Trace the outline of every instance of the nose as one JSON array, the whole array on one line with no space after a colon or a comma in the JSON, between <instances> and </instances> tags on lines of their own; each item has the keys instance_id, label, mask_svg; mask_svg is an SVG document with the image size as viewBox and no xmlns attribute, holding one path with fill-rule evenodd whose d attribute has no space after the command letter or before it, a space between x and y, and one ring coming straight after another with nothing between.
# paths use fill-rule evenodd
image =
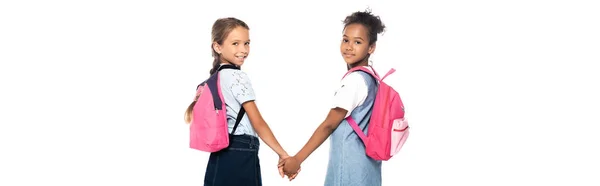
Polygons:
<instances>
[{"instance_id":1,"label":"nose","mask_svg":"<svg viewBox=\"0 0 600 186\"><path fill-rule=\"evenodd\" d=\"M345 43L345 50L348 51L352 51L352 49L353 49L351 44L347 43Z\"/></svg>"},{"instance_id":2,"label":"nose","mask_svg":"<svg viewBox=\"0 0 600 186\"><path fill-rule=\"evenodd\" d=\"M247 54L249 50L249 46L247 45L242 45L240 51L241 52L245 54Z\"/></svg>"}]
</instances>

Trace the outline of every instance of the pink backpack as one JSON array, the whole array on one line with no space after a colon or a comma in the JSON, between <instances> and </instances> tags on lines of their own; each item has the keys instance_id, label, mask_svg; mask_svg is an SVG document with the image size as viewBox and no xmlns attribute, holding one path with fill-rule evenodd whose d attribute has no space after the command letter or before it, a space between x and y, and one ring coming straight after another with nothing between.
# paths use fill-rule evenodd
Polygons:
<instances>
[{"instance_id":1,"label":"pink backpack","mask_svg":"<svg viewBox=\"0 0 600 186\"><path fill-rule=\"evenodd\" d=\"M375 71L372 72L364 67L361 66L350 69L344 76L344 77L350 73L359 70L367 72L376 79L379 84L373 107L371 118L370 117L368 128L367 135L361 130L353 118L350 116L345 118L364 143L366 148L366 154L373 159L386 161L399 152L409 135L409 128L407 120L404 117L405 112L403 103L398 93L391 87L382 81L396 70L392 68L382 79Z\"/></svg>"},{"instance_id":2,"label":"pink backpack","mask_svg":"<svg viewBox=\"0 0 600 186\"><path fill-rule=\"evenodd\" d=\"M210 77L205 81L198 85L196 97L198 97L194 106L193 105L192 117L190 125L190 148L196 149L201 151L210 152L216 152L229 146L229 136L225 101L223 97L219 80L219 71L227 68L240 69L232 65L223 65ZM242 106L238 114L232 133L234 133L240 121L244 115L245 111Z\"/></svg>"}]
</instances>

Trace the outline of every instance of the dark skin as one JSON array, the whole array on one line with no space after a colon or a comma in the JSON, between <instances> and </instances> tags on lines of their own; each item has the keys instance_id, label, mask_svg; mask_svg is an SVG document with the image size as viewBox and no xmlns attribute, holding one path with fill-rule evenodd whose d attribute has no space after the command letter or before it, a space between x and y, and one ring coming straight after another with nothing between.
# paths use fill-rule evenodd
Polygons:
<instances>
[{"instance_id":1,"label":"dark skin","mask_svg":"<svg viewBox=\"0 0 600 186\"><path fill-rule=\"evenodd\" d=\"M332 108L329 112L326 118L319 126L308 141L300 151L294 156L280 160L278 165L288 177L291 181L296 177L302 163L333 133L345 118L348 111L341 108ZM358 66L368 66L368 57L375 51L375 43L369 44L367 28L363 25L359 24L351 24L345 27L340 49L342 56L350 68Z\"/></svg>"}]
</instances>

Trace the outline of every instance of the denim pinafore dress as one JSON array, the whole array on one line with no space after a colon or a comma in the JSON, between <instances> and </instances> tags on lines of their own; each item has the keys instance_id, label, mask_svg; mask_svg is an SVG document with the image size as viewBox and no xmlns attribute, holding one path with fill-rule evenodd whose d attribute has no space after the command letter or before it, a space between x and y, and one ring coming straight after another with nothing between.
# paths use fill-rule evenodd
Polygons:
<instances>
[{"instance_id":1,"label":"denim pinafore dress","mask_svg":"<svg viewBox=\"0 0 600 186\"><path fill-rule=\"evenodd\" d=\"M324 186L381 186L381 170L382 162L374 160L366 155L364 144L346 120L343 120L330 137L330 147L329 158L325 182ZM353 118L366 135L368 124L371 114L377 90L377 82L372 76L365 72L361 71L355 71L362 75L368 87L368 95L363 104L357 107L352 111L350 116Z\"/></svg>"}]
</instances>

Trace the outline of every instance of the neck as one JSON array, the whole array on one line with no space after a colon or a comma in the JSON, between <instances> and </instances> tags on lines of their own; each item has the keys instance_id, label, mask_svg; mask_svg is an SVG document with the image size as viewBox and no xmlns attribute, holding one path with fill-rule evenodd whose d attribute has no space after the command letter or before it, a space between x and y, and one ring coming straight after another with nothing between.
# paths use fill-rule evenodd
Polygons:
<instances>
[{"instance_id":1,"label":"neck","mask_svg":"<svg viewBox=\"0 0 600 186\"><path fill-rule=\"evenodd\" d=\"M366 58L360 61L353 64L348 65L348 70L355 67L362 66L368 66L368 55Z\"/></svg>"},{"instance_id":2,"label":"neck","mask_svg":"<svg viewBox=\"0 0 600 186\"><path fill-rule=\"evenodd\" d=\"M230 62L223 60L222 59L220 65L232 65L237 67L238 66Z\"/></svg>"}]
</instances>

